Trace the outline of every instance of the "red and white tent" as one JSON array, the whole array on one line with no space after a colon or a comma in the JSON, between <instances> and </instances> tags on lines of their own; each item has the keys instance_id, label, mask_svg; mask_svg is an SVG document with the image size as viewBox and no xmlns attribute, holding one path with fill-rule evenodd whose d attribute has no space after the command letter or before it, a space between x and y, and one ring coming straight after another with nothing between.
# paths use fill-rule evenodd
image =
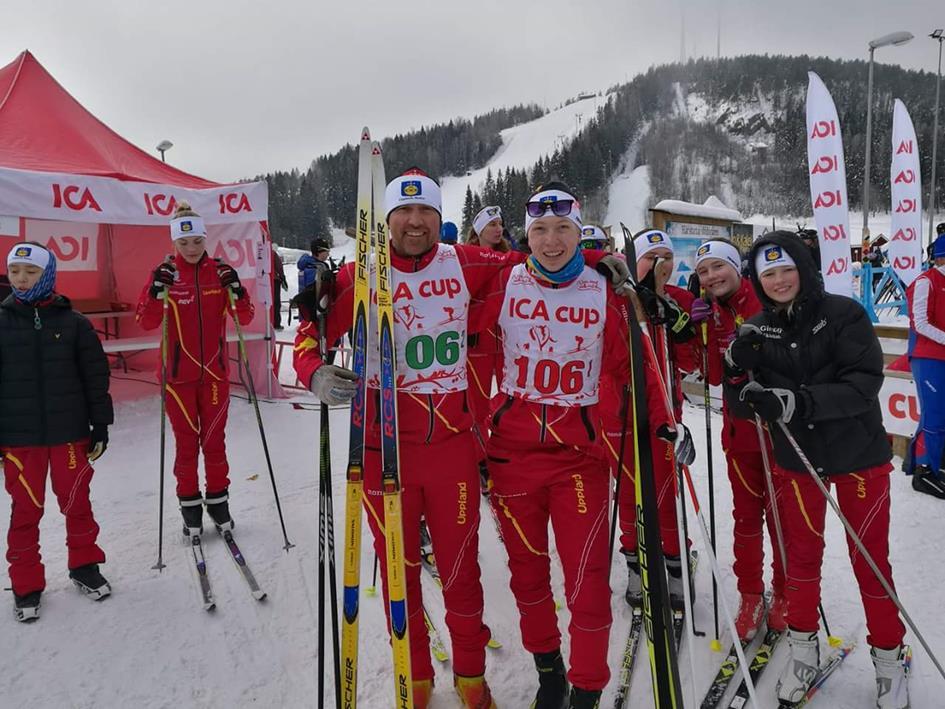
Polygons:
<instances>
[{"instance_id":1,"label":"red and white tent","mask_svg":"<svg viewBox=\"0 0 945 709\"><path fill-rule=\"evenodd\" d=\"M132 145L91 114L40 65L27 50L0 71L0 248L3 254L18 238L42 242L55 253L59 264L57 290L79 303L97 303L93 309L117 312L134 306L151 269L172 250L167 223L178 201L188 201L207 223L209 252L234 266L256 302L256 317L246 330L252 368L259 393L282 394L270 364L271 255L267 224L268 190L265 182L221 185L178 170ZM114 318L118 339L138 339L156 334L139 331L132 317ZM142 352L136 363L143 361L153 363L154 352Z\"/></svg>"}]
</instances>

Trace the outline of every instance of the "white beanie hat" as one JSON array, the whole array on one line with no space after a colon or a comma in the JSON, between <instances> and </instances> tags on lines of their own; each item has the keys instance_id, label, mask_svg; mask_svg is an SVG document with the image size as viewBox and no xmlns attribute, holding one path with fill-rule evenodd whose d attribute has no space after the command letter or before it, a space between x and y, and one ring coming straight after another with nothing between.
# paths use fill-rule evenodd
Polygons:
<instances>
[{"instance_id":1,"label":"white beanie hat","mask_svg":"<svg viewBox=\"0 0 945 709\"><path fill-rule=\"evenodd\" d=\"M600 242L608 242L609 240L606 234L601 227L593 224L588 224L583 226L581 236L582 240L594 240Z\"/></svg>"},{"instance_id":2,"label":"white beanie hat","mask_svg":"<svg viewBox=\"0 0 945 709\"><path fill-rule=\"evenodd\" d=\"M501 208L498 206L487 206L478 212L474 218L472 224L473 228L477 235L481 233L484 228L493 220L502 218Z\"/></svg>"},{"instance_id":3,"label":"white beanie hat","mask_svg":"<svg viewBox=\"0 0 945 709\"><path fill-rule=\"evenodd\" d=\"M441 195L440 187L434 180L417 168L411 168L401 175L393 179L387 186L385 192L385 215L387 219L396 208L412 204L419 204L429 206L442 216Z\"/></svg>"},{"instance_id":4,"label":"white beanie hat","mask_svg":"<svg viewBox=\"0 0 945 709\"><path fill-rule=\"evenodd\" d=\"M580 203L576 197L567 191L551 186L561 183L550 183L549 189L541 189L529 198L527 204L535 203L545 205L550 205L559 201L572 201L570 212L565 217L574 223L580 231L583 226ZM549 207L540 217L529 216L526 205L525 224L526 235L532 223L538 219L548 216L555 216L553 212Z\"/></svg>"},{"instance_id":5,"label":"white beanie hat","mask_svg":"<svg viewBox=\"0 0 945 709\"><path fill-rule=\"evenodd\" d=\"M173 242L179 239L198 236L202 236L206 237L207 233L205 224L202 218L198 216L180 216L171 220L170 225L171 238Z\"/></svg>"},{"instance_id":6,"label":"white beanie hat","mask_svg":"<svg viewBox=\"0 0 945 709\"><path fill-rule=\"evenodd\" d=\"M668 248L671 252L673 249L673 245L669 236L665 232L658 230L652 229L644 232L636 236L633 241L637 260L641 259L645 254L658 248Z\"/></svg>"},{"instance_id":7,"label":"white beanie hat","mask_svg":"<svg viewBox=\"0 0 945 709\"><path fill-rule=\"evenodd\" d=\"M771 243L765 245L758 251L755 261L755 270L759 276L770 269L781 266L797 266L794 260L782 246Z\"/></svg>"},{"instance_id":8,"label":"white beanie hat","mask_svg":"<svg viewBox=\"0 0 945 709\"><path fill-rule=\"evenodd\" d=\"M8 267L14 264L22 264L35 266L45 270L49 264L50 260L50 253L45 247L35 244L25 243L21 243L12 248L7 257L7 265Z\"/></svg>"},{"instance_id":9,"label":"white beanie hat","mask_svg":"<svg viewBox=\"0 0 945 709\"><path fill-rule=\"evenodd\" d=\"M731 265L741 275L741 257L736 247L729 242L718 240L711 240L704 243L697 249L696 253L695 264L696 268L704 261L711 259L716 259L721 260Z\"/></svg>"}]
</instances>

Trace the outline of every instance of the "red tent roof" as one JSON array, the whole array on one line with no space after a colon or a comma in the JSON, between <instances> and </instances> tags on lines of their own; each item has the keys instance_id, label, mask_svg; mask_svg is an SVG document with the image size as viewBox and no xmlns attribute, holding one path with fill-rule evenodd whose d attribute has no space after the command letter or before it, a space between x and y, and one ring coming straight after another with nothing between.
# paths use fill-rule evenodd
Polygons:
<instances>
[{"instance_id":1,"label":"red tent roof","mask_svg":"<svg viewBox=\"0 0 945 709\"><path fill-rule=\"evenodd\" d=\"M219 185L170 166L127 141L91 114L52 77L27 49L11 63L0 69L0 167L37 171L76 174L115 178L121 180L167 184L190 188L211 188Z\"/></svg>"}]
</instances>

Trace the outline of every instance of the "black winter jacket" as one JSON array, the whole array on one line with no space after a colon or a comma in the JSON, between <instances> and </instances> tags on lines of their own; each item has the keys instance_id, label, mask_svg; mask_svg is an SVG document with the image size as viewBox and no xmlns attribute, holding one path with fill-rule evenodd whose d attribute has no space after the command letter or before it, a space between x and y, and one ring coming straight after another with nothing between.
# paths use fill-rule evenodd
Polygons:
<instances>
[{"instance_id":1,"label":"black winter jacket","mask_svg":"<svg viewBox=\"0 0 945 709\"><path fill-rule=\"evenodd\" d=\"M0 447L25 446L50 446L88 438L91 426L112 424L113 410L109 389L109 365L101 344L90 322L82 315L72 310L69 299L55 294L52 300L35 308L19 302L11 295L0 304ZM41 327L35 327L37 316Z\"/></svg>"},{"instance_id":2,"label":"black winter jacket","mask_svg":"<svg viewBox=\"0 0 945 709\"><path fill-rule=\"evenodd\" d=\"M883 382L883 354L873 326L862 306L852 298L826 293L809 250L788 232L775 232L757 240L748 257L750 276L764 310L747 322L759 326L766 338L761 348L762 364L753 374L762 386L790 389L796 393L801 414L793 416L788 428L819 474L834 475L855 472L890 462L892 453L884 427L878 395ZM756 254L771 243L780 246L796 261L800 277L800 293L789 312L775 309L773 301L764 294L755 266ZM778 425L770 425L776 461L782 467L799 473L806 469ZM725 396L735 416L751 418L754 411L737 396L748 379L731 375L726 379Z\"/></svg>"}]
</instances>

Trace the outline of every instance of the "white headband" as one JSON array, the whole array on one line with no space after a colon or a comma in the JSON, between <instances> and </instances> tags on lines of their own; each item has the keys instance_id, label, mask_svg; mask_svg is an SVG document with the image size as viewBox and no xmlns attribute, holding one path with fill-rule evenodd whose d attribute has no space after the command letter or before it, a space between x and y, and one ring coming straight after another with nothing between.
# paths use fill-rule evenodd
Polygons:
<instances>
[{"instance_id":1,"label":"white headband","mask_svg":"<svg viewBox=\"0 0 945 709\"><path fill-rule=\"evenodd\" d=\"M580 203L575 196L561 190L552 189L539 192L534 195L528 200L528 204L535 203L550 205L558 201L573 201L570 212L564 217L571 221L581 230L583 226ZM539 217L532 217L528 214L526 206L525 223L526 234L534 222L539 219L549 216L556 216L549 208Z\"/></svg>"},{"instance_id":2,"label":"white headband","mask_svg":"<svg viewBox=\"0 0 945 709\"><path fill-rule=\"evenodd\" d=\"M36 266L45 270L50 261L50 253L46 248L33 244L16 244L7 255L7 265L8 267L14 264L23 264Z\"/></svg>"},{"instance_id":3,"label":"white headband","mask_svg":"<svg viewBox=\"0 0 945 709\"><path fill-rule=\"evenodd\" d=\"M757 253L755 263L755 270L759 276L768 270L781 266L797 266L794 260L783 247L775 244L767 244Z\"/></svg>"},{"instance_id":4,"label":"white headband","mask_svg":"<svg viewBox=\"0 0 945 709\"><path fill-rule=\"evenodd\" d=\"M729 264L740 274L741 272L741 257L737 249L733 244L722 241L707 241L698 248L696 252L695 266L698 268L699 264L706 260L713 259L721 260Z\"/></svg>"},{"instance_id":5,"label":"white headband","mask_svg":"<svg viewBox=\"0 0 945 709\"><path fill-rule=\"evenodd\" d=\"M641 259L644 255L653 250L659 248L666 248L672 251L673 247L672 241L665 232L657 230L649 230L634 238L634 247L637 260Z\"/></svg>"},{"instance_id":6,"label":"white headband","mask_svg":"<svg viewBox=\"0 0 945 709\"><path fill-rule=\"evenodd\" d=\"M607 242L608 238L605 232L598 225L589 224L582 227L581 236L582 240L593 240L601 242Z\"/></svg>"},{"instance_id":7,"label":"white headband","mask_svg":"<svg viewBox=\"0 0 945 709\"><path fill-rule=\"evenodd\" d=\"M386 186L385 195L386 217L388 218L393 211L400 207L412 204L419 204L428 206L436 210L438 214L442 215L441 192L439 185L429 176L417 172L415 173L408 173L395 178Z\"/></svg>"},{"instance_id":8,"label":"white headband","mask_svg":"<svg viewBox=\"0 0 945 709\"><path fill-rule=\"evenodd\" d=\"M198 216L182 216L173 219L170 223L170 229L172 242L184 238L200 236L206 237L207 233L205 224L202 218Z\"/></svg>"},{"instance_id":9,"label":"white headband","mask_svg":"<svg viewBox=\"0 0 945 709\"><path fill-rule=\"evenodd\" d=\"M496 206L487 206L477 213L473 220L473 228L477 235L481 234L482 230L492 221L496 219L501 219L502 215L500 207Z\"/></svg>"}]
</instances>

